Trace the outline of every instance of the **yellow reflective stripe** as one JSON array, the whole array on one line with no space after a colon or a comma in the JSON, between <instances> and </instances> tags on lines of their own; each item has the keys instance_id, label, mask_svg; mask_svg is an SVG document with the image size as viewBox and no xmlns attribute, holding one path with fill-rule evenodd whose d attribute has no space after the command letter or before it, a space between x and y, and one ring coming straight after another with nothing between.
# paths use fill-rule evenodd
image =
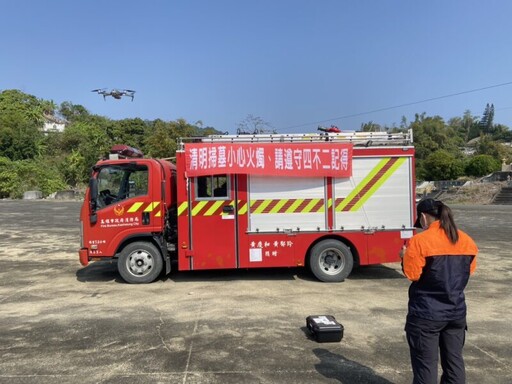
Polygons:
<instances>
[{"instance_id":1,"label":"yellow reflective stripe","mask_svg":"<svg viewBox=\"0 0 512 384\"><path fill-rule=\"evenodd\" d=\"M384 158L378 163L376 167L374 167L371 171L356 187L342 202L336 206L336 211L340 211L354 199L368 183L392 158Z\"/></svg>"},{"instance_id":2,"label":"yellow reflective stripe","mask_svg":"<svg viewBox=\"0 0 512 384\"><path fill-rule=\"evenodd\" d=\"M198 214L201 210L208 202L209 201L201 201L196 204L196 205L192 210L192 216L194 216Z\"/></svg>"},{"instance_id":3,"label":"yellow reflective stripe","mask_svg":"<svg viewBox=\"0 0 512 384\"><path fill-rule=\"evenodd\" d=\"M310 213L315 205L321 200L319 199L312 199L302 211L304 213Z\"/></svg>"},{"instance_id":4,"label":"yellow reflective stripe","mask_svg":"<svg viewBox=\"0 0 512 384\"><path fill-rule=\"evenodd\" d=\"M406 158L402 157L397 160L384 174L367 192L349 211L356 211L372 196L393 173L405 162Z\"/></svg>"},{"instance_id":5,"label":"yellow reflective stripe","mask_svg":"<svg viewBox=\"0 0 512 384\"><path fill-rule=\"evenodd\" d=\"M327 203L327 207L328 209L332 207L332 202L333 204L332 198L329 198Z\"/></svg>"},{"instance_id":6,"label":"yellow reflective stripe","mask_svg":"<svg viewBox=\"0 0 512 384\"><path fill-rule=\"evenodd\" d=\"M160 203L158 200L157 202L153 202L148 205L144 210L144 212L152 212Z\"/></svg>"},{"instance_id":7,"label":"yellow reflective stripe","mask_svg":"<svg viewBox=\"0 0 512 384\"><path fill-rule=\"evenodd\" d=\"M247 202L246 202L239 208L238 213L239 215L243 215L247 213Z\"/></svg>"},{"instance_id":8,"label":"yellow reflective stripe","mask_svg":"<svg viewBox=\"0 0 512 384\"><path fill-rule=\"evenodd\" d=\"M268 200L264 200L254 212L256 214L258 214L262 212L272 201L271 199L266 199Z\"/></svg>"},{"instance_id":9,"label":"yellow reflective stripe","mask_svg":"<svg viewBox=\"0 0 512 384\"><path fill-rule=\"evenodd\" d=\"M287 203L288 199L280 199L276 204L270 211L269 213L278 213L282 206L283 206Z\"/></svg>"},{"instance_id":10,"label":"yellow reflective stripe","mask_svg":"<svg viewBox=\"0 0 512 384\"><path fill-rule=\"evenodd\" d=\"M133 213L137 211L143 204L143 202L135 202L128 210L127 212L129 213Z\"/></svg>"},{"instance_id":11,"label":"yellow reflective stripe","mask_svg":"<svg viewBox=\"0 0 512 384\"><path fill-rule=\"evenodd\" d=\"M155 217L161 217L161 211L158 211L155 215Z\"/></svg>"},{"instance_id":12,"label":"yellow reflective stripe","mask_svg":"<svg viewBox=\"0 0 512 384\"><path fill-rule=\"evenodd\" d=\"M286 211L286 213L294 213L299 206L301 205L304 200L305 199L296 199L292 204Z\"/></svg>"},{"instance_id":13,"label":"yellow reflective stripe","mask_svg":"<svg viewBox=\"0 0 512 384\"><path fill-rule=\"evenodd\" d=\"M225 202L223 201L216 201L204 214L204 216L209 216L213 215L213 213Z\"/></svg>"},{"instance_id":14,"label":"yellow reflective stripe","mask_svg":"<svg viewBox=\"0 0 512 384\"><path fill-rule=\"evenodd\" d=\"M188 202L184 202L180 204L178 208L178 216L179 216L185 212L187 210L188 206Z\"/></svg>"}]
</instances>

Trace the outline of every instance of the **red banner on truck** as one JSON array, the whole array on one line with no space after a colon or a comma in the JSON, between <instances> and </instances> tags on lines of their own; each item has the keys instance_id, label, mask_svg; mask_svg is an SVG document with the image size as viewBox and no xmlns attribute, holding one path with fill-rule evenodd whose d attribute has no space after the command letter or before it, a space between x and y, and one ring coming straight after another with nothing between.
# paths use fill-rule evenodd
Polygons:
<instances>
[{"instance_id":1,"label":"red banner on truck","mask_svg":"<svg viewBox=\"0 0 512 384\"><path fill-rule=\"evenodd\" d=\"M332 143L185 143L186 171L188 177L228 173L233 174L246 174L299 177L320 177L325 176L346 178L352 176L352 144L348 143L333 144Z\"/></svg>"}]
</instances>

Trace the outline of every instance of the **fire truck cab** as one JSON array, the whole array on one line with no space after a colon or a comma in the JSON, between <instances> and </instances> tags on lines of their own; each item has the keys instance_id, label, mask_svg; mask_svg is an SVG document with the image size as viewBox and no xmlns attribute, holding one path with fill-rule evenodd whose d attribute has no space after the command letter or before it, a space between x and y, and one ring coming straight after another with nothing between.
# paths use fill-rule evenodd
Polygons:
<instances>
[{"instance_id":1,"label":"fire truck cab","mask_svg":"<svg viewBox=\"0 0 512 384\"><path fill-rule=\"evenodd\" d=\"M149 283L175 268L181 271L195 270L308 266L319 280L327 282L342 282L356 265L367 265L399 261L398 251L412 235L415 211L414 150L411 131L402 133L368 132L349 132L313 134L225 135L181 139L174 163L167 160L144 158L138 150L127 146L115 145L110 158L98 162L94 167L81 211L81 245L79 257L82 266L97 260L116 259L120 275L127 283Z\"/></svg>"}]
</instances>

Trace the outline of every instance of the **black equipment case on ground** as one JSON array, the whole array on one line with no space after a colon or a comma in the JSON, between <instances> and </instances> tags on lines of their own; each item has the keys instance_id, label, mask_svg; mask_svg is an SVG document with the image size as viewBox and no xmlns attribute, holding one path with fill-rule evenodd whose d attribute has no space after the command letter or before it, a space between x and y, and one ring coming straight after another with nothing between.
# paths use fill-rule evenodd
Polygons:
<instances>
[{"instance_id":1,"label":"black equipment case on ground","mask_svg":"<svg viewBox=\"0 0 512 384\"><path fill-rule=\"evenodd\" d=\"M334 316L328 315L311 315L306 318L306 325L308 329L312 334L316 341L321 342L339 342L343 338L344 326L337 322Z\"/></svg>"}]
</instances>

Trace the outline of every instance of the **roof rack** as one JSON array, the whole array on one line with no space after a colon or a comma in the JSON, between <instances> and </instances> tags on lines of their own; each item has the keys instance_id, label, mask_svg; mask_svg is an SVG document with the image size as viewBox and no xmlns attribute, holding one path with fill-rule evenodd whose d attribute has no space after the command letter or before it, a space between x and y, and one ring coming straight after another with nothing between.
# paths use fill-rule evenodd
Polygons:
<instances>
[{"instance_id":1,"label":"roof rack","mask_svg":"<svg viewBox=\"0 0 512 384\"><path fill-rule=\"evenodd\" d=\"M211 135L203 137L180 138L180 145L189 142L217 143L221 142L228 143L280 143L284 142L288 143L293 142L297 143L302 142L322 142L320 141L335 142L352 143L356 146L402 146L411 145L413 141L412 129L407 130L409 131L392 133L384 132L360 132L352 131L336 133L314 133L292 134L259 134L237 135Z\"/></svg>"}]
</instances>

